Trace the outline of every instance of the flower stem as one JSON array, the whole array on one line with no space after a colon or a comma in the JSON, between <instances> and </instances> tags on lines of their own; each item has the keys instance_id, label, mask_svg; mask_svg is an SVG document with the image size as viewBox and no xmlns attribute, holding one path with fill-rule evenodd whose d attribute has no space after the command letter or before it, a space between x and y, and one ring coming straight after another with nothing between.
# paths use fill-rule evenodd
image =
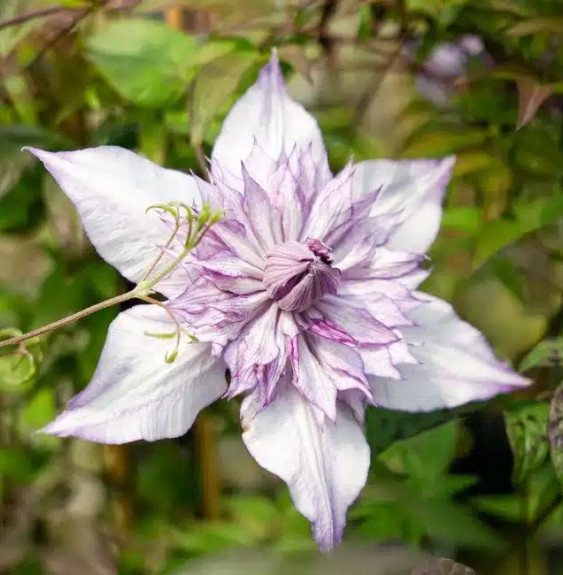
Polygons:
<instances>
[{"instance_id":1,"label":"flower stem","mask_svg":"<svg viewBox=\"0 0 563 575\"><path fill-rule=\"evenodd\" d=\"M139 296L138 291L136 289L93 305L76 313L47 325L41 327L32 331L0 342L0 348L18 344L31 338L40 336L51 331L58 329L90 315L103 309L125 302Z\"/></svg>"}]
</instances>

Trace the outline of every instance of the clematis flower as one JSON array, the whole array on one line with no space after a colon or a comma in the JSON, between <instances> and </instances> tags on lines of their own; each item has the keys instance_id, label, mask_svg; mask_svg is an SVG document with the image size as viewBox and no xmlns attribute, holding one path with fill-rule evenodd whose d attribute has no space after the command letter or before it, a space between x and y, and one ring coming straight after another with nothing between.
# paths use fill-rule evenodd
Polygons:
<instances>
[{"instance_id":1,"label":"clematis flower","mask_svg":"<svg viewBox=\"0 0 563 575\"><path fill-rule=\"evenodd\" d=\"M151 441L185 434L199 411L218 398L242 396L241 417L244 443L260 465L286 481L297 509L312 522L313 535L323 551L340 543L348 509L366 482L371 455L363 431L365 407L376 406L416 412L455 407L474 400L483 400L528 383L496 358L481 333L457 317L450 304L416 290L429 273L419 267L439 229L443 196L455 159L404 161L377 160L347 165L338 175L332 175L317 122L286 91L275 53L257 81L228 113L210 159L210 182L157 166L127 150L110 146L58 154L32 149L75 204L90 239L102 257L133 282L139 282L159 253L169 258L179 249L174 242L167 244L172 224L166 213L146 212L147 206L177 201L198 206L205 201L226 214L206 235L194 252L154 288L167 299L165 307L141 304L119 314L109 328L108 337L92 381L44 431L51 434L117 444L142 439ZM171 364L164 359L173 344L168 338L154 336L173 332L175 323L181 327L178 354Z\"/></svg>"},{"instance_id":2,"label":"clematis flower","mask_svg":"<svg viewBox=\"0 0 563 575\"><path fill-rule=\"evenodd\" d=\"M466 75L471 61L480 60L483 65L488 66L492 64L491 57L486 51L482 40L477 35L465 34L455 41L441 43L434 47L423 64L423 71L416 78L416 87L421 96L439 108L447 108L451 103L451 98L454 92L453 86L455 80ZM414 46L408 51L415 52Z\"/></svg>"}]
</instances>

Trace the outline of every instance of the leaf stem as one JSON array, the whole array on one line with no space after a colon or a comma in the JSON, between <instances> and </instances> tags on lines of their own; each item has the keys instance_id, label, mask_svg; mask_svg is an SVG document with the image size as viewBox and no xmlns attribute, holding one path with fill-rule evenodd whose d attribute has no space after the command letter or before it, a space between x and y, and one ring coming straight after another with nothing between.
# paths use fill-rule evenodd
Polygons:
<instances>
[{"instance_id":1,"label":"leaf stem","mask_svg":"<svg viewBox=\"0 0 563 575\"><path fill-rule=\"evenodd\" d=\"M46 325L32 331L0 342L0 348L18 344L31 338L40 336L51 331L61 328L96 312L101 310L124 302L139 296L137 289L131 291L114 297L99 303L93 305L69 316Z\"/></svg>"}]
</instances>

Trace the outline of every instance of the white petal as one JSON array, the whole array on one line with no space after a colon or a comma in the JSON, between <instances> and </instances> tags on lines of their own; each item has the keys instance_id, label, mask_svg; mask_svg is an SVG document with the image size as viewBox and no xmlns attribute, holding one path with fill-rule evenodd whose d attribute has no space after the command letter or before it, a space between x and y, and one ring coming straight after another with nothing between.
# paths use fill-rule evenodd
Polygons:
<instances>
[{"instance_id":1,"label":"white petal","mask_svg":"<svg viewBox=\"0 0 563 575\"><path fill-rule=\"evenodd\" d=\"M361 162L357 165L354 180L354 194L369 193L381 187L381 191L373 206L371 216L390 214L389 221L390 225L400 225L392 232L387 248L425 253L436 237L440 226L442 211L441 206L455 160L453 156L440 160L407 160L401 161L381 160Z\"/></svg>"},{"instance_id":2,"label":"white petal","mask_svg":"<svg viewBox=\"0 0 563 575\"><path fill-rule=\"evenodd\" d=\"M497 359L482 334L457 316L450 305L444 301L424 295L429 302L410 312L409 316L417 323L417 327L402 328L401 332L410 345L409 351L419 364L397 364L403 380L386 378L370 377L376 405L384 407L414 412L456 407L472 401L488 399L498 394L508 392L531 383L527 379L519 375Z\"/></svg>"},{"instance_id":3,"label":"white petal","mask_svg":"<svg viewBox=\"0 0 563 575\"><path fill-rule=\"evenodd\" d=\"M304 151L310 144L315 163L327 166L326 153L319 128L315 120L303 107L288 96L277 58L274 52L268 65L263 68L256 83L237 101L225 119L220 133L215 143L212 155L222 169L226 169L234 175L241 178L241 163L249 158L255 142L273 159L277 160L282 152L289 154L296 145ZM252 175L263 185L259 173L253 171Z\"/></svg>"},{"instance_id":4,"label":"white petal","mask_svg":"<svg viewBox=\"0 0 563 575\"><path fill-rule=\"evenodd\" d=\"M335 424L324 417L324 423L320 425L312 407L291 385L280 387L276 397L271 404L257 413L251 396L245 399L241 409L243 439L250 452L261 466L280 477L288 484L291 496L299 512L312 522L314 536L322 550L330 550L340 542L345 524L347 509L357 497L366 481L370 460L369 448L361 428L347 406L340 403Z\"/></svg>"},{"instance_id":5,"label":"white petal","mask_svg":"<svg viewBox=\"0 0 563 575\"><path fill-rule=\"evenodd\" d=\"M145 213L150 205L178 201L190 205L199 205L201 201L198 188L193 178L180 172L162 168L128 150L116 147L106 146L71 152L52 153L32 148L27 148L39 158L77 208L83 225L93 245L102 257L128 279L136 283L141 279L170 237L173 230L153 211ZM170 281L167 291L166 281L159 284L158 289L169 296L179 293L178 282Z\"/></svg>"},{"instance_id":6,"label":"white petal","mask_svg":"<svg viewBox=\"0 0 563 575\"><path fill-rule=\"evenodd\" d=\"M182 335L178 355L173 363L166 363L165 356L175 348L175 338L160 338L150 334L164 334L173 332L175 325L163 309L156 306L139 305L119 314L110 326L106 343L93 379L87 388L70 402L65 412L44 428L44 432L60 436L75 436L92 441L118 444L143 439L149 441L182 435L190 428L199 411L220 397L226 391L225 368L223 362L212 356L210 344L190 343L186 334Z\"/></svg>"}]
</instances>

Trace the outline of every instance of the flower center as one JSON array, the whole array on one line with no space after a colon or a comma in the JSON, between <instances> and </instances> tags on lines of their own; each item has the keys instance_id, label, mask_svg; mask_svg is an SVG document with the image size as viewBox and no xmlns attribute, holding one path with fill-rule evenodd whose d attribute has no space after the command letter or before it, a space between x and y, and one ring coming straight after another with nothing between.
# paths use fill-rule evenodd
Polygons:
<instances>
[{"instance_id":1,"label":"flower center","mask_svg":"<svg viewBox=\"0 0 563 575\"><path fill-rule=\"evenodd\" d=\"M292 241L277 245L268 251L263 282L271 298L276 301L279 307L284 310L297 312L305 310L327 293L333 294L337 293L341 272L336 268L331 267L333 260L331 249L318 239L307 238L306 243Z\"/></svg>"}]
</instances>

